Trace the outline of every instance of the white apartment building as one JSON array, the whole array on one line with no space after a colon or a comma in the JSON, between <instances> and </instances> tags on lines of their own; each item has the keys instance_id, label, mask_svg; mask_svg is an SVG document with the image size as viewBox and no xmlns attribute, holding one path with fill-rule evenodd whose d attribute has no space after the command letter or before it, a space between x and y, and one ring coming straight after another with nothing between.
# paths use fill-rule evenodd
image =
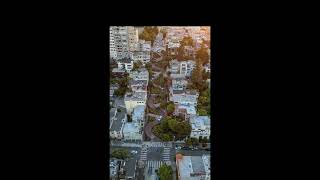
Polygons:
<instances>
[{"instance_id":1,"label":"white apartment building","mask_svg":"<svg viewBox=\"0 0 320 180\"><path fill-rule=\"evenodd\" d=\"M169 63L170 67L170 72L174 74L175 74L179 73L180 65L179 60L178 62L175 58L173 61L172 59Z\"/></svg>"},{"instance_id":2,"label":"white apartment building","mask_svg":"<svg viewBox=\"0 0 320 180\"><path fill-rule=\"evenodd\" d=\"M115 59L119 59L124 58L129 56L129 39L127 26L111 26L110 29L110 56Z\"/></svg>"},{"instance_id":3,"label":"white apartment building","mask_svg":"<svg viewBox=\"0 0 320 180\"><path fill-rule=\"evenodd\" d=\"M129 51L136 51L137 49L137 43L139 42L138 29L137 29L132 26L128 26L127 28L128 32L129 47Z\"/></svg>"},{"instance_id":4,"label":"white apartment building","mask_svg":"<svg viewBox=\"0 0 320 180\"><path fill-rule=\"evenodd\" d=\"M147 92L134 92L132 93L126 93L125 98L124 97L125 104L127 111L128 114L131 114L134 108L140 105L144 105L145 107L147 98Z\"/></svg>"},{"instance_id":5,"label":"white apartment building","mask_svg":"<svg viewBox=\"0 0 320 180\"><path fill-rule=\"evenodd\" d=\"M180 74L183 74L187 76L191 76L191 74L196 65L194 61L190 60L186 61L184 61L180 62Z\"/></svg>"},{"instance_id":6,"label":"white apartment building","mask_svg":"<svg viewBox=\"0 0 320 180\"><path fill-rule=\"evenodd\" d=\"M186 81L188 80L180 79L173 79L172 82L172 90L175 91L181 90L185 90L188 82Z\"/></svg>"},{"instance_id":7,"label":"white apartment building","mask_svg":"<svg viewBox=\"0 0 320 180\"><path fill-rule=\"evenodd\" d=\"M200 135L202 138L207 137L208 140L210 136L210 117L208 116L201 116L195 115L190 117L190 124L192 129L191 132L190 137L199 139Z\"/></svg>"},{"instance_id":8,"label":"white apartment building","mask_svg":"<svg viewBox=\"0 0 320 180\"><path fill-rule=\"evenodd\" d=\"M151 49L151 41L139 40L139 50L142 51L149 51L150 53Z\"/></svg>"},{"instance_id":9,"label":"white apartment building","mask_svg":"<svg viewBox=\"0 0 320 180\"><path fill-rule=\"evenodd\" d=\"M109 48L110 53L110 57L114 58L112 59L117 59L117 52L115 42L115 36L114 34L116 33L113 27L110 27L109 30L109 42L110 40L109 44L110 50Z\"/></svg>"},{"instance_id":10,"label":"white apartment building","mask_svg":"<svg viewBox=\"0 0 320 180\"><path fill-rule=\"evenodd\" d=\"M144 64L148 63L148 61L149 63L151 58L150 51L133 51L135 52L131 52L130 55L130 56L133 60L133 61L137 62L138 61L142 62Z\"/></svg>"},{"instance_id":11,"label":"white apartment building","mask_svg":"<svg viewBox=\"0 0 320 180\"><path fill-rule=\"evenodd\" d=\"M171 62L170 60L169 66L170 64L170 69L169 69L172 74L180 74L184 76L191 76L191 74L193 70L196 66L195 62L191 60L185 61L180 61L180 62L176 60L172 60Z\"/></svg>"},{"instance_id":12,"label":"white apartment building","mask_svg":"<svg viewBox=\"0 0 320 180\"><path fill-rule=\"evenodd\" d=\"M129 75L129 77L133 79L134 80L147 80L148 82L149 78L149 73L147 69L145 68L141 68L135 71L131 71Z\"/></svg>"},{"instance_id":13,"label":"white apartment building","mask_svg":"<svg viewBox=\"0 0 320 180\"><path fill-rule=\"evenodd\" d=\"M174 104L185 105L191 105L196 106L197 104L197 97L198 99L197 95L183 94L173 94L172 97L172 102L173 100Z\"/></svg>"}]
</instances>

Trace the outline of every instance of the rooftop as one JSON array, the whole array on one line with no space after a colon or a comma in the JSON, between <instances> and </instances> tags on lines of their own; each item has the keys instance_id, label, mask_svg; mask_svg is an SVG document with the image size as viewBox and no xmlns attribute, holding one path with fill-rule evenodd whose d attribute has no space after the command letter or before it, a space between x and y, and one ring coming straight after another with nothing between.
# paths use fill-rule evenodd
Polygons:
<instances>
[{"instance_id":1,"label":"rooftop","mask_svg":"<svg viewBox=\"0 0 320 180\"><path fill-rule=\"evenodd\" d=\"M143 85L147 86L148 85L148 81L146 80L135 80L131 79L130 81L130 85Z\"/></svg>"},{"instance_id":2,"label":"rooftop","mask_svg":"<svg viewBox=\"0 0 320 180\"><path fill-rule=\"evenodd\" d=\"M123 130L123 132L124 134L129 133L133 133L138 132L140 131L140 127L139 126L135 126L135 124L131 122L126 122L128 123L125 123Z\"/></svg>"},{"instance_id":3,"label":"rooftop","mask_svg":"<svg viewBox=\"0 0 320 180\"><path fill-rule=\"evenodd\" d=\"M178 108L181 109L186 109L187 113L187 114L191 114L195 115L196 114L196 110L195 106L191 105L179 105Z\"/></svg>"},{"instance_id":4,"label":"rooftop","mask_svg":"<svg viewBox=\"0 0 320 180\"><path fill-rule=\"evenodd\" d=\"M147 97L147 92L135 92L131 93L126 93L124 100L127 101L131 101L129 100L134 101L145 101Z\"/></svg>"},{"instance_id":5,"label":"rooftop","mask_svg":"<svg viewBox=\"0 0 320 180\"><path fill-rule=\"evenodd\" d=\"M190 160L191 158L191 160L193 171L194 172L200 172L205 173L203 161L201 156L191 156Z\"/></svg>"},{"instance_id":6,"label":"rooftop","mask_svg":"<svg viewBox=\"0 0 320 180\"><path fill-rule=\"evenodd\" d=\"M197 96L193 95L188 95L182 94L184 95L177 94L173 94L173 96L172 97L174 102L184 103L185 102L197 103Z\"/></svg>"},{"instance_id":7,"label":"rooftop","mask_svg":"<svg viewBox=\"0 0 320 180\"><path fill-rule=\"evenodd\" d=\"M196 115L191 117L190 116L190 121L192 128L192 129L199 128L206 126L210 126L210 120L209 116L200 116Z\"/></svg>"},{"instance_id":8,"label":"rooftop","mask_svg":"<svg viewBox=\"0 0 320 180\"><path fill-rule=\"evenodd\" d=\"M142 120L144 118L145 110L145 106L143 105L139 105L137 106L135 107L137 108L134 108L132 116L133 121Z\"/></svg>"},{"instance_id":9,"label":"rooftop","mask_svg":"<svg viewBox=\"0 0 320 180\"><path fill-rule=\"evenodd\" d=\"M199 180L199 176L189 176L194 173L199 173L205 175L206 173L210 173L209 165L207 166L205 165L209 163L205 160L211 157L209 156L204 157L205 155L202 156L182 156L178 158L177 157L178 166L177 166L181 177L180 178L180 179L187 180ZM209 172L208 170L209 168Z\"/></svg>"},{"instance_id":10,"label":"rooftop","mask_svg":"<svg viewBox=\"0 0 320 180\"><path fill-rule=\"evenodd\" d=\"M125 73L126 72L125 69L113 68L112 72L115 73Z\"/></svg>"},{"instance_id":11,"label":"rooftop","mask_svg":"<svg viewBox=\"0 0 320 180\"><path fill-rule=\"evenodd\" d=\"M123 59L118 59L118 62L123 63L131 63L133 60L130 58L121 58Z\"/></svg>"}]
</instances>

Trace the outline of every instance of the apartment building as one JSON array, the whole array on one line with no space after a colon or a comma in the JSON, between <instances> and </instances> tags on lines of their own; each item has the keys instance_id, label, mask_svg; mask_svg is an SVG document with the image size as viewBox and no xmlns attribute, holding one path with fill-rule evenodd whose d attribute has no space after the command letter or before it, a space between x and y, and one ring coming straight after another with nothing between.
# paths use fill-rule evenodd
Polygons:
<instances>
[{"instance_id":1,"label":"apartment building","mask_svg":"<svg viewBox=\"0 0 320 180\"><path fill-rule=\"evenodd\" d=\"M119 59L127 57L129 57L129 40L128 27L126 26L111 26L110 29L110 56L115 59Z\"/></svg>"},{"instance_id":2,"label":"apartment building","mask_svg":"<svg viewBox=\"0 0 320 180\"><path fill-rule=\"evenodd\" d=\"M137 44L139 41L138 29L137 29L132 26L128 26L127 28L128 32L129 49L130 52L138 50L137 49Z\"/></svg>"},{"instance_id":3,"label":"apartment building","mask_svg":"<svg viewBox=\"0 0 320 180\"><path fill-rule=\"evenodd\" d=\"M190 60L186 61L181 61L180 64L180 74L184 74L186 76L191 76L191 74L196 65L194 61Z\"/></svg>"},{"instance_id":4,"label":"apartment building","mask_svg":"<svg viewBox=\"0 0 320 180\"><path fill-rule=\"evenodd\" d=\"M134 92L130 93L126 93L124 98L125 104L127 110L127 114L131 114L134 108L140 105L146 105L147 96L147 92Z\"/></svg>"},{"instance_id":5,"label":"apartment building","mask_svg":"<svg viewBox=\"0 0 320 180\"><path fill-rule=\"evenodd\" d=\"M134 80L146 80L148 83L149 79L149 73L147 69L145 68L141 68L135 71L131 71L129 75L129 77L133 79Z\"/></svg>"},{"instance_id":6,"label":"apartment building","mask_svg":"<svg viewBox=\"0 0 320 180\"><path fill-rule=\"evenodd\" d=\"M135 80L131 79L129 82L129 86L133 92L147 92L148 81L146 80Z\"/></svg>"},{"instance_id":7,"label":"apartment building","mask_svg":"<svg viewBox=\"0 0 320 180\"><path fill-rule=\"evenodd\" d=\"M133 60L135 62L139 61L143 63L144 64L148 63L149 61L150 63L151 56L150 51L133 51L135 52L131 52L130 55L130 56Z\"/></svg>"},{"instance_id":8,"label":"apartment building","mask_svg":"<svg viewBox=\"0 0 320 180\"><path fill-rule=\"evenodd\" d=\"M142 140L142 130L144 123L145 106L141 105L139 105L135 107L132 114L132 122L127 122L124 127L123 132L125 141L126 140Z\"/></svg>"},{"instance_id":9,"label":"apartment building","mask_svg":"<svg viewBox=\"0 0 320 180\"><path fill-rule=\"evenodd\" d=\"M210 180L211 172L210 157L211 159L210 155L206 154L205 154L201 156L184 156L180 154L176 154L176 163L178 175L178 180Z\"/></svg>"},{"instance_id":10,"label":"apartment building","mask_svg":"<svg viewBox=\"0 0 320 180\"><path fill-rule=\"evenodd\" d=\"M208 116L201 116L195 115L190 117L190 124L192 129L191 132L190 137L196 138L199 139L200 135L202 138L207 137L208 140L210 136L210 117Z\"/></svg>"},{"instance_id":11,"label":"apartment building","mask_svg":"<svg viewBox=\"0 0 320 180\"><path fill-rule=\"evenodd\" d=\"M190 60L186 61L182 61L172 60L171 62L170 60L170 64L169 62L170 67L169 71L173 74L180 74L184 76L191 76L193 70L196 66L196 63L194 61Z\"/></svg>"},{"instance_id":12,"label":"apartment building","mask_svg":"<svg viewBox=\"0 0 320 180\"><path fill-rule=\"evenodd\" d=\"M130 58L121 58L123 59L118 59L118 69L123 70L125 70L127 72L131 72L131 71L133 68L133 60Z\"/></svg>"}]
</instances>

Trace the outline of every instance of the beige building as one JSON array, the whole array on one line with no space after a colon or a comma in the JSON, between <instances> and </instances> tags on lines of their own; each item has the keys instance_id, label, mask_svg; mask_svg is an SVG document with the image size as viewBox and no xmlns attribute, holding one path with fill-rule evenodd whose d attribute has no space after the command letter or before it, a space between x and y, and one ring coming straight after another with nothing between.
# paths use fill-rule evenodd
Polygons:
<instances>
[{"instance_id":1,"label":"beige building","mask_svg":"<svg viewBox=\"0 0 320 180\"><path fill-rule=\"evenodd\" d=\"M127 110L127 114L131 114L133 111L133 109L140 105L142 105L146 106L147 97L147 93L145 92L134 92L132 93L128 93L126 94L124 99L125 103L125 106Z\"/></svg>"}]
</instances>

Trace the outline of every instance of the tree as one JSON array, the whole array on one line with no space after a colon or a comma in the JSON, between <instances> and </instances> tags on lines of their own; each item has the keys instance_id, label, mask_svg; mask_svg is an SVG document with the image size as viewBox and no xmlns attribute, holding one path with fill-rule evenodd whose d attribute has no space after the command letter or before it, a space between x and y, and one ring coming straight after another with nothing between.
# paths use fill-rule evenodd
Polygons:
<instances>
[{"instance_id":1,"label":"tree","mask_svg":"<svg viewBox=\"0 0 320 180\"><path fill-rule=\"evenodd\" d=\"M159 168L159 169L158 173L157 173L159 177L160 180L172 180L173 171L171 166L165 164L163 165Z\"/></svg>"},{"instance_id":2,"label":"tree","mask_svg":"<svg viewBox=\"0 0 320 180\"><path fill-rule=\"evenodd\" d=\"M190 138L192 143L192 146L197 146L199 143L198 139L196 138Z\"/></svg>"},{"instance_id":3,"label":"tree","mask_svg":"<svg viewBox=\"0 0 320 180\"><path fill-rule=\"evenodd\" d=\"M202 136L199 136L199 141L201 144L202 140Z\"/></svg>"},{"instance_id":4,"label":"tree","mask_svg":"<svg viewBox=\"0 0 320 180\"><path fill-rule=\"evenodd\" d=\"M198 108L198 112L199 116L204 116L208 115L208 113L205 109L201 107L202 108Z\"/></svg>"},{"instance_id":5,"label":"tree","mask_svg":"<svg viewBox=\"0 0 320 180\"><path fill-rule=\"evenodd\" d=\"M112 151L111 156L115 158L122 159L124 160L125 159L130 157L129 154L128 150L126 149L116 149Z\"/></svg>"},{"instance_id":6,"label":"tree","mask_svg":"<svg viewBox=\"0 0 320 180\"><path fill-rule=\"evenodd\" d=\"M142 64L139 60L138 62L134 62L133 67L132 71L133 70L134 71L142 67Z\"/></svg>"},{"instance_id":7,"label":"tree","mask_svg":"<svg viewBox=\"0 0 320 180\"><path fill-rule=\"evenodd\" d=\"M196 61L196 65L195 69L193 69L191 76L191 81L195 87L199 90L201 90L203 88L203 84L202 69L201 65L199 61Z\"/></svg>"},{"instance_id":8,"label":"tree","mask_svg":"<svg viewBox=\"0 0 320 180\"><path fill-rule=\"evenodd\" d=\"M166 134L168 133L162 135L162 140L165 141L171 141L172 140L172 136L169 135L171 134Z\"/></svg>"},{"instance_id":9,"label":"tree","mask_svg":"<svg viewBox=\"0 0 320 180\"><path fill-rule=\"evenodd\" d=\"M192 144L192 140L189 138L188 137L185 141L185 142L187 146L191 146Z\"/></svg>"},{"instance_id":10,"label":"tree","mask_svg":"<svg viewBox=\"0 0 320 180\"><path fill-rule=\"evenodd\" d=\"M206 72L205 69L204 69L202 73L203 79L204 80L206 80L210 78L210 73Z\"/></svg>"},{"instance_id":11,"label":"tree","mask_svg":"<svg viewBox=\"0 0 320 180\"><path fill-rule=\"evenodd\" d=\"M209 141L206 135L202 140L202 143L208 143Z\"/></svg>"},{"instance_id":12,"label":"tree","mask_svg":"<svg viewBox=\"0 0 320 180\"><path fill-rule=\"evenodd\" d=\"M209 62L209 58L208 49L203 45L205 44L202 44L200 49L196 52L196 59L200 60L201 64L203 65Z\"/></svg>"},{"instance_id":13,"label":"tree","mask_svg":"<svg viewBox=\"0 0 320 180\"><path fill-rule=\"evenodd\" d=\"M193 44L193 40L192 37L188 36L186 37L184 37L181 42L180 41L181 46L193 46L194 42Z\"/></svg>"},{"instance_id":14,"label":"tree","mask_svg":"<svg viewBox=\"0 0 320 180\"><path fill-rule=\"evenodd\" d=\"M158 28L156 27L158 26L145 26L143 32L139 35L139 39L142 39L146 41L151 41L152 46L153 45L153 41L154 41L156 37L159 32Z\"/></svg>"},{"instance_id":15,"label":"tree","mask_svg":"<svg viewBox=\"0 0 320 180\"><path fill-rule=\"evenodd\" d=\"M167 110L169 114L170 112L170 114L174 112L175 108L175 106L172 102L167 105Z\"/></svg>"}]
</instances>

